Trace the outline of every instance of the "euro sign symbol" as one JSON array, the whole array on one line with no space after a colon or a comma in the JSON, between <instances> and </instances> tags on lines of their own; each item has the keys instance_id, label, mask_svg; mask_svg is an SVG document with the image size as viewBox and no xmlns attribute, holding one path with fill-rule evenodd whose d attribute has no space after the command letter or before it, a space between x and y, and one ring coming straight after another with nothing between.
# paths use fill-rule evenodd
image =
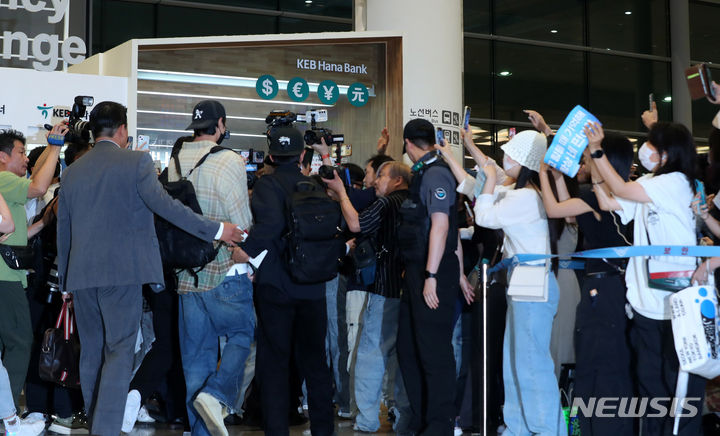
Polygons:
<instances>
[{"instance_id":1,"label":"euro sign symbol","mask_svg":"<svg viewBox=\"0 0 720 436\"><path fill-rule=\"evenodd\" d=\"M326 100L332 100L333 96L334 86L330 86L330 87L324 85L323 87L324 89L324 95Z\"/></svg>"},{"instance_id":2,"label":"euro sign symbol","mask_svg":"<svg viewBox=\"0 0 720 436\"><path fill-rule=\"evenodd\" d=\"M272 81L269 79L265 79L262 84L263 88L262 92L267 96L271 95L273 92Z\"/></svg>"},{"instance_id":3,"label":"euro sign symbol","mask_svg":"<svg viewBox=\"0 0 720 436\"><path fill-rule=\"evenodd\" d=\"M301 82L296 82L292 88L292 91L297 98L302 97L302 89L301 91L302 84Z\"/></svg>"}]
</instances>

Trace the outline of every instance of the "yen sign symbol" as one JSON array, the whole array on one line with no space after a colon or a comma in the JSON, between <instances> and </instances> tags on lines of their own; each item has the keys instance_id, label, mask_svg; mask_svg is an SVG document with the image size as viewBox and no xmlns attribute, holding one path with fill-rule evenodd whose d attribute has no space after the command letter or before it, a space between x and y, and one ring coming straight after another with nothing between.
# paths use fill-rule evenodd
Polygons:
<instances>
[{"instance_id":1,"label":"yen sign symbol","mask_svg":"<svg viewBox=\"0 0 720 436\"><path fill-rule=\"evenodd\" d=\"M309 87L307 83L304 79L299 77L295 77L288 82L287 87L287 92L289 97L293 100L299 102L306 100L309 95Z\"/></svg>"}]
</instances>

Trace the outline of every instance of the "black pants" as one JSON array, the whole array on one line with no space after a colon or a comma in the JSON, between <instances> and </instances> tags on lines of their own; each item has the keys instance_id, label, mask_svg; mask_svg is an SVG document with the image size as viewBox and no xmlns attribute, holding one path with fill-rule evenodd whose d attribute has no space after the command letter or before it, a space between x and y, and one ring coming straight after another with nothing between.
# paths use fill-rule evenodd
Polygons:
<instances>
[{"instance_id":1,"label":"black pants","mask_svg":"<svg viewBox=\"0 0 720 436\"><path fill-rule=\"evenodd\" d=\"M289 367L293 348L300 375L307 383L309 413L312 436L331 436L334 431L332 375L327 364L325 345L327 322L326 302L324 298L316 300L302 300L291 298L283 291L272 286L257 286L255 298L258 323L257 340L256 374L259 381L265 434L269 436L289 436L288 406L290 371Z\"/></svg>"},{"instance_id":2,"label":"black pants","mask_svg":"<svg viewBox=\"0 0 720 436\"><path fill-rule=\"evenodd\" d=\"M592 398L613 397L630 399L635 396L629 337L629 323L625 310L626 294L625 279L619 274L598 278L588 276L584 278L581 294L581 300L577 307L576 315L575 334L576 374L574 388L575 397L584 399L586 403ZM638 423L635 417L586 417L580 412L579 417L582 436L633 436L638 434ZM590 290L597 290L595 298L590 297Z\"/></svg>"},{"instance_id":3,"label":"black pants","mask_svg":"<svg viewBox=\"0 0 720 436\"><path fill-rule=\"evenodd\" d=\"M662 321L646 318L635 312L631 329L631 343L635 353L637 376L640 397L655 398L674 398L679 364L674 345L671 325L671 321L667 320ZM706 379L690 373L686 398L700 398L687 403L697 408L697 414L693 417L683 417L680 421L678 436L695 436L702 435L702 408L704 400ZM642 421L642 434L650 436L664 436L672 434L674 420L669 413L662 417L653 417L643 416ZM647 414L658 414L655 410L648 405ZM660 404L670 408L667 400ZM686 409L683 413L688 413Z\"/></svg>"},{"instance_id":4,"label":"black pants","mask_svg":"<svg viewBox=\"0 0 720 436\"><path fill-rule=\"evenodd\" d=\"M153 292L148 286L143 286L143 294L152 312L155 338L152 348L144 358L142 363L130 385L130 389L135 389L139 391L143 402L153 394L160 391L164 386L167 376L173 365L174 360L181 359L178 341L178 322L177 317L178 297L174 290L164 290L158 293ZM173 380L173 383L184 384L184 377L179 380Z\"/></svg>"},{"instance_id":5,"label":"black pants","mask_svg":"<svg viewBox=\"0 0 720 436\"><path fill-rule=\"evenodd\" d=\"M405 274L405 286L401 300L397 345L398 359L413 416L409 421L409 429L424 435L439 436L452 435L456 410L454 402L456 377L455 362L452 346L453 323L456 299L459 291L459 268L457 256L446 255L441 262L437 275L437 286L436 291L439 302L438 309L431 309L427 306L423 297L424 277L423 278L424 265L420 268L407 268Z\"/></svg>"},{"instance_id":6,"label":"black pants","mask_svg":"<svg viewBox=\"0 0 720 436\"><path fill-rule=\"evenodd\" d=\"M50 415L56 415L63 418L69 417L75 412L82 410L83 406L82 395L80 389L72 389L63 387L58 384L42 380L39 376L39 361L40 349L45 330L54 327L62 307L62 303L59 292L54 295L51 302L47 301L49 290L44 287L28 287L26 294L28 301L33 334L33 340L28 371L25 388L27 410L32 413L37 412Z\"/></svg>"}]
</instances>

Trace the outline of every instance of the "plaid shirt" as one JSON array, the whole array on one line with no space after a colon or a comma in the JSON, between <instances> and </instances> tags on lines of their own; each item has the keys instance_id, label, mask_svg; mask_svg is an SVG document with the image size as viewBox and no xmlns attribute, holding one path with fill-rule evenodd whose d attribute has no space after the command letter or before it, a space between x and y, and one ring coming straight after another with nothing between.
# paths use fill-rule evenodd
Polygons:
<instances>
[{"instance_id":1,"label":"plaid shirt","mask_svg":"<svg viewBox=\"0 0 720 436\"><path fill-rule=\"evenodd\" d=\"M194 170L188 179L192 182L200 206L205 217L220 222L231 222L240 226L244 229L249 229L252 223L252 217L249 204L245 163L242 157L234 152L220 151L209 156L201 166ZM216 241L221 246L217 257L198 273L198 287L194 287L194 278L186 271L179 272L178 293L209 291L216 287L222 282L233 263L229 251L222 242ZM201 158L216 144L212 141L184 142L179 153L181 171L185 177ZM180 180L172 159L168 166L168 181Z\"/></svg>"}]
</instances>

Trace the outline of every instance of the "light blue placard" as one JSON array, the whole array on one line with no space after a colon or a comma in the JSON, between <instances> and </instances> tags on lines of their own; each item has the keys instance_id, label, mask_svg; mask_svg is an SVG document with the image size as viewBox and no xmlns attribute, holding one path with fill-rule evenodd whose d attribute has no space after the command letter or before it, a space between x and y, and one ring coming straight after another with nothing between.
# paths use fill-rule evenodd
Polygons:
<instances>
[{"instance_id":1,"label":"light blue placard","mask_svg":"<svg viewBox=\"0 0 720 436\"><path fill-rule=\"evenodd\" d=\"M577 105L569 114L561 126L556 133L550 146L544 158L545 163L557 169L561 172L571 177L576 175L580 167L579 163L583 152L588 144L588 140L582 128L589 122L598 122L598 119L581 106Z\"/></svg>"}]
</instances>

